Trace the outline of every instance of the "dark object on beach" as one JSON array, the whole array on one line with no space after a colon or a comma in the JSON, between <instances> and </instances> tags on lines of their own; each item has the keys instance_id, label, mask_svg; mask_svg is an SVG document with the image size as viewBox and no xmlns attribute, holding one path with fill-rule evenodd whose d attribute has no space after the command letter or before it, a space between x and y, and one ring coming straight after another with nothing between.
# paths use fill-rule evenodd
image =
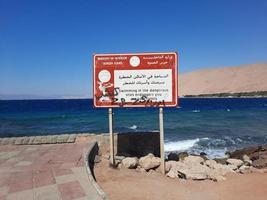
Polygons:
<instances>
[{"instance_id":1,"label":"dark object on beach","mask_svg":"<svg viewBox=\"0 0 267 200\"><path fill-rule=\"evenodd\" d=\"M172 152L168 154L168 159L169 161L173 160L174 161L179 161L179 157L178 153Z\"/></svg>"},{"instance_id":2,"label":"dark object on beach","mask_svg":"<svg viewBox=\"0 0 267 200\"><path fill-rule=\"evenodd\" d=\"M182 152L178 153L174 152L170 152L168 155L168 156L167 160L169 161L173 160L171 161L180 161L184 160L184 158L189 156L190 155L186 152Z\"/></svg>"},{"instance_id":3,"label":"dark object on beach","mask_svg":"<svg viewBox=\"0 0 267 200\"><path fill-rule=\"evenodd\" d=\"M201 156L205 156L208 155L204 152L201 152L200 155Z\"/></svg>"},{"instance_id":4,"label":"dark object on beach","mask_svg":"<svg viewBox=\"0 0 267 200\"><path fill-rule=\"evenodd\" d=\"M201 156L204 160L208 160L207 156L206 158L207 154L205 152L201 152L200 154L200 158Z\"/></svg>"}]
</instances>

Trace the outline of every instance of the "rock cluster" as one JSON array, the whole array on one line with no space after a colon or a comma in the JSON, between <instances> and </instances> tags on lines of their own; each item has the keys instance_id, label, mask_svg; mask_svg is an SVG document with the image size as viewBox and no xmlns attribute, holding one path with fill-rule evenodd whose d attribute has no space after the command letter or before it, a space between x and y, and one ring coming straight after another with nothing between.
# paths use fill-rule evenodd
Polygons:
<instances>
[{"instance_id":1,"label":"rock cluster","mask_svg":"<svg viewBox=\"0 0 267 200\"><path fill-rule=\"evenodd\" d=\"M241 159L243 159L246 164L248 162L245 160L249 159L251 163L248 164L250 164L254 167L259 168L266 168L267 166L267 145L261 145L259 146L254 146L238 150L234 151L229 154L230 158Z\"/></svg>"},{"instance_id":2,"label":"rock cluster","mask_svg":"<svg viewBox=\"0 0 267 200\"><path fill-rule=\"evenodd\" d=\"M220 163L214 160L206 159L200 156L189 156L180 161L167 161L165 169L166 173L166 176L173 178L180 178L196 180L202 180L209 179L217 181L225 180L225 175L229 173L242 173L240 174L255 172L261 172L252 166L252 162L247 155L243 155L242 159L237 159L231 158L225 159L225 164Z\"/></svg>"},{"instance_id":3,"label":"rock cluster","mask_svg":"<svg viewBox=\"0 0 267 200\"><path fill-rule=\"evenodd\" d=\"M140 171L147 171L153 170L159 167L160 165L160 158L154 156L154 155L150 153L146 156L142 157L138 159L137 157L129 157L119 156L115 156L115 164L120 168L122 167L130 169L136 169Z\"/></svg>"},{"instance_id":4,"label":"rock cluster","mask_svg":"<svg viewBox=\"0 0 267 200\"><path fill-rule=\"evenodd\" d=\"M169 157L173 159L165 162L165 168L166 176L172 178L176 178L198 180L203 180L208 179L216 181L221 181L226 179L225 175L229 173L235 173L233 174L241 173L241 174L254 172L259 171L252 166L252 160L247 155L243 155L241 159L229 158L224 160L224 164L220 163L215 160L208 159L204 159L203 156L185 155L186 154L175 155L172 153ZM148 154L148 155L140 158L134 157L115 156L115 159L120 169L121 168L135 169L140 172L147 172L151 173L160 172L160 158L156 157L152 154Z\"/></svg>"}]
</instances>

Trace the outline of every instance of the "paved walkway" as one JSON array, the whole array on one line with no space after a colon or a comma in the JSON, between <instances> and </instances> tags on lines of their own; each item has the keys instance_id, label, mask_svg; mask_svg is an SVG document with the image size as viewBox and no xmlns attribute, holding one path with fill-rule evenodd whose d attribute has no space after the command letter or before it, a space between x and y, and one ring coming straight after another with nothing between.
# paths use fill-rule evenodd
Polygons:
<instances>
[{"instance_id":1,"label":"paved walkway","mask_svg":"<svg viewBox=\"0 0 267 200\"><path fill-rule=\"evenodd\" d=\"M84 166L83 155L91 143L74 143L72 144L33 145L8 145L0 146L0 200L80 200L89 200L100 199L93 186L89 180Z\"/></svg>"}]
</instances>

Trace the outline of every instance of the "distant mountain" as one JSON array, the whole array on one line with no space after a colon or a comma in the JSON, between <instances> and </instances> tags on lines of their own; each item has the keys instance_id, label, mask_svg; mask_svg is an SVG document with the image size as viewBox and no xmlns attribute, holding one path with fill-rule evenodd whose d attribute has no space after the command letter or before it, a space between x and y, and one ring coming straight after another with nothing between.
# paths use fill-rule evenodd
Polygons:
<instances>
[{"instance_id":1,"label":"distant mountain","mask_svg":"<svg viewBox=\"0 0 267 200\"><path fill-rule=\"evenodd\" d=\"M182 74L178 77L179 83L179 96L192 95L208 94L229 93L243 93L250 92L267 91L267 63L262 64L254 64L237 66L229 67L216 68L204 69ZM3 99L77 99L90 98L89 95L52 95L48 96L34 95L8 95L0 94L0 100Z\"/></svg>"},{"instance_id":2,"label":"distant mountain","mask_svg":"<svg viewBox=\"0 0 267 200\"><path fill-rule=\"evenodd\" d=\"M187 73L181 74L179 77L179 96L190 95L208 94L223 93L235 93L248 92L263 91L267 91L267 63L263 64L254 64L238 66L217 68L208 69L204 69Z\"/></svg>"},{"instance_id":3,"label":"distant mountain","mask_svg":"<svg viewBox=\"0 0 267 200\"><path fill-rule=\"evenodd\" d=\"M54 97L48 96L50 97L45 96L35 95L29 95L25 94L24 96L24 94L20 95L6 94L0 94L0 100L17 100L32 99L50 99Z\"/></svg>"}]
</instances>

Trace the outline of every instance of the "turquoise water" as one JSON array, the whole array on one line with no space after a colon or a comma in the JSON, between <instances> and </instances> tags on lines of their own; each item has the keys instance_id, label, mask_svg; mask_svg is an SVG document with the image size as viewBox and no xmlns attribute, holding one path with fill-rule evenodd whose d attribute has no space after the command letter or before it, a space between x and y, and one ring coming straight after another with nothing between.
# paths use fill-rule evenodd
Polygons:
<instances>
[{"instance_id":1,"label":"turquoise water","mask_svg":"<svg viewBox=\"0 0 267 200\"><path fill-rule=\"evenodd\" d=\"M211 156L221 156L226 151L251 145L267 143L267 98L191 98L180 99L180 108L168 108L164 109L165 145L165 151L178 151L187 150L196 153L203 151L207 153ZM84 132L95 133L104 133L108 132L108 120L107 109L95 109L92 105L92 100L14 100L10 101L0 100L0 137L9 137L31 135L42 135ZM114 110L114 132L145 131L154 131L158 130L158 109L154 108L119 108Z\"/></svg>"}]
</instances>

